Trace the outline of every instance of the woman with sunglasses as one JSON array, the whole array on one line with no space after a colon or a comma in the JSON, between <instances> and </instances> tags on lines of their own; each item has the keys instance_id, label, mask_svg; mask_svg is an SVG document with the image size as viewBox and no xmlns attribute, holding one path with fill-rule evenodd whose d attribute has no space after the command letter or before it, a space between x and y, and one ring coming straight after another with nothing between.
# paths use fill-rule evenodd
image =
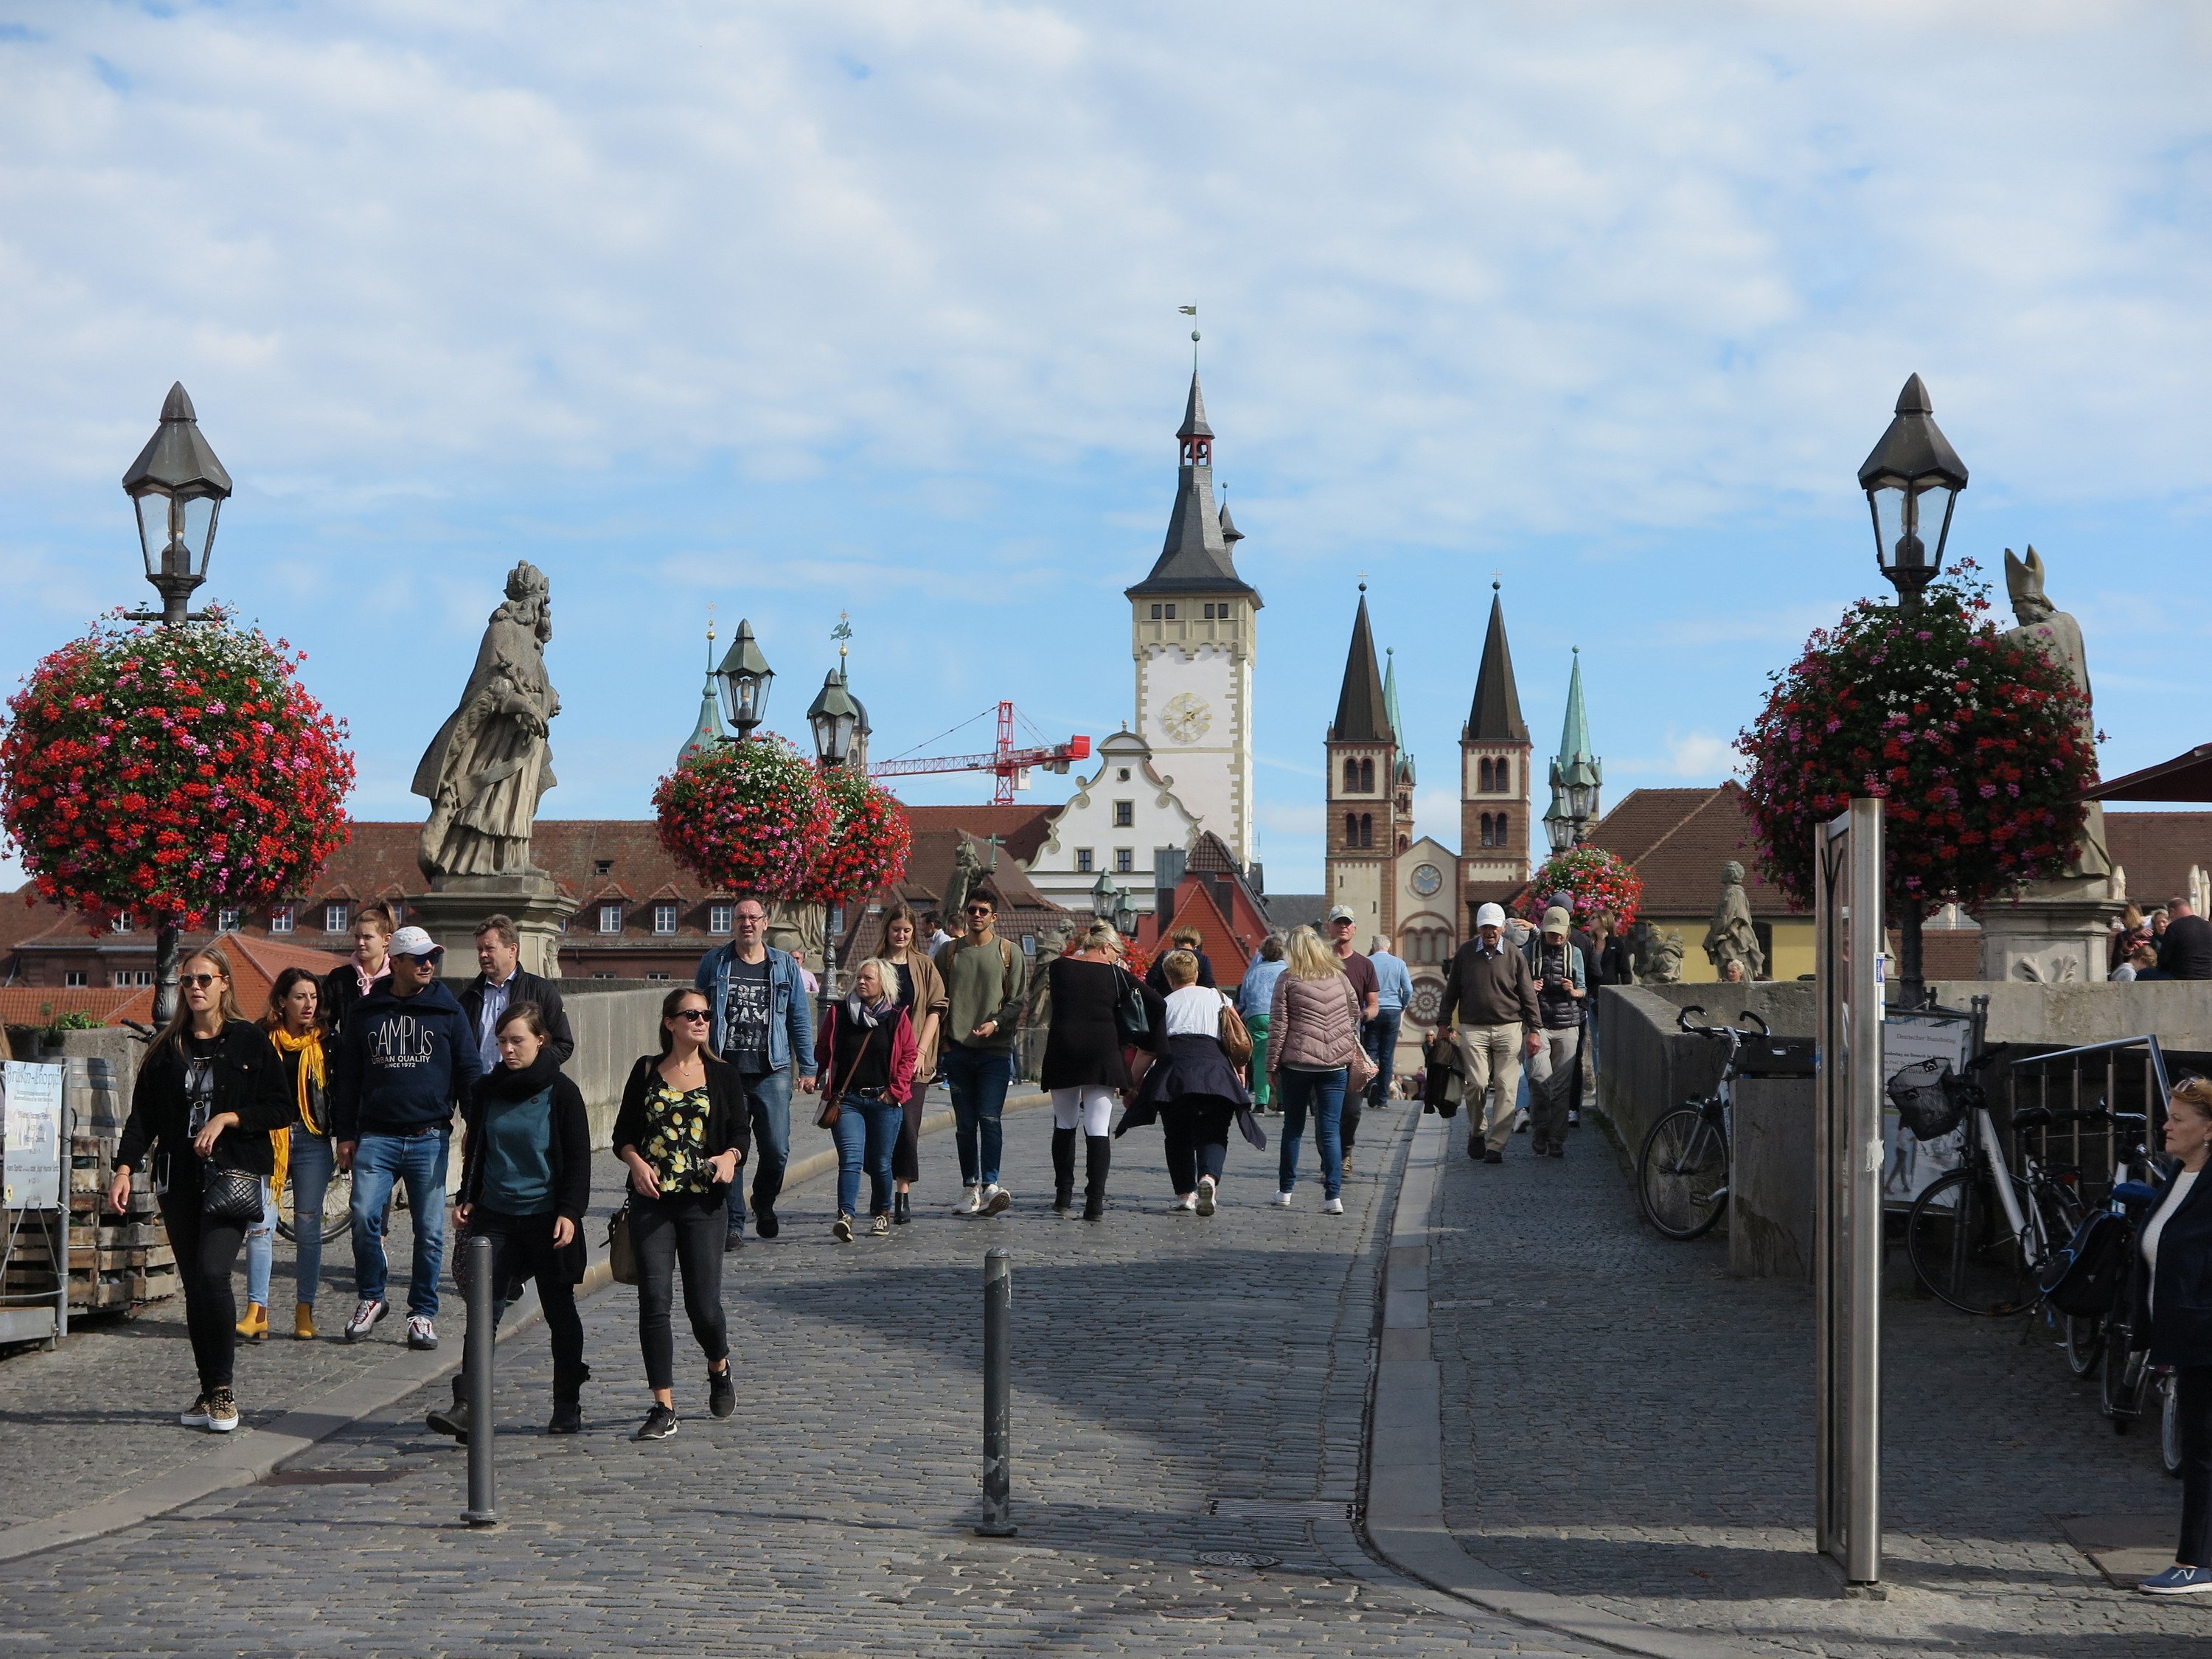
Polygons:
<instances>
[{"instance_id":1,"label":"woman with sunglasses","mask_svg":"<svg viewBox=\"0 0 2212 1659\"><path fill-rule=\"evenodd\" d=\"M2169 1595L2212 1593L2212 1200L2202 1172L2212 1159L2212 1080L2191 1076L2174 1086L2167 1104L2162 1148L2178 1164L2160 1187L2158 1200L2138 1237L2148 1273L2136 1276L2147 1306L2138 1304L2136 1329L2150 1329L2148 1363L2173 1368L2181 1449L2182 1519L2174 1565L2140 1582L2143 1593Z\"/></svg>"},{"instance_id":2,"label":"woman with sunglasses","mask_svg":"<svg viewBox=\"0 0 2212 1659\"><path fill-rule=\"evenodd\" d=\"M910 1017L887 987L896 977L888 963L871 957L854 968L852 992L826 1012L816 1046L824 1110L836 1109L832 1129L839 1157L838 1210L832 1234L840 1243L852 1242L862 1167L871 1178L871 1234L882 1237L890 1231L892 1154L915 1073L916 1046Z\"/></svg>"},{"instance_id":3,"label":"woman with sunglasses","mask_svg":"<svg viewBox=\"0 0 2212 1659\"><path fill-rule=\"evenodd\" d=\"M673 1278L680 1261L686 1314L708 1364L709 1407L714 1417L727 1418L736 1407L720 1280L731 1192L751 1140L739 1074L706 1052L713 1007L705 991L684 986L668 993L662 1007L660 1054L640 1057L625 1087L612 1136L617 1154L629 1168L629 1231L640 1273L638 1313L641 1345L654 1402L634 1438L648 1442L672 1437L679 1427L673 1401Z\"/></svg>"},{"instance_id":4,"label":"woman with sunglasses","mask_svg":"<svg viewBox=\"0 0 2212 1659\"><path fill-rule=\"evenodd\" d=\"M310 969L294 966L282 970L272 986L261 1025L286 1067L286 1092L295 1114L289 1127L271 1138L276 1172L270 1184L272 1200L261 1224L247 1234L248 1314L239 1328L240 1335L258 1340L267 1334L276 1220L287 1186L291 1189L295 1249L295 1339L314 1339L313 1308L319 1288L324 1239L323 1206L336 1166L327 1115L327 1066L319 1022L320 985Z\"/></svg>"},{"instance_id":5,"label":"woman with sunglasses","mask_svg":"<svg viewBox=\"0 0 2212 1659\"><path fill-rule=\"evenodd\" d=\"M265 1035L239 1015L228 956L212 945L185 957L177 1012L148 1050L138 1075L108 1194L110 1208L119 1215L127 1209L136 1170L151 1156L163 1220L182 1282L199 1394L179 1420L185 1425L226 1434L240 1426L234 1388L236 1310L231 1276L252 1213L226 1201L240 1176L264 1181L275 1170L270 1133L290 1122L293 1103L284 1092L284 1066Z\"/></svg>"}]
</instances>

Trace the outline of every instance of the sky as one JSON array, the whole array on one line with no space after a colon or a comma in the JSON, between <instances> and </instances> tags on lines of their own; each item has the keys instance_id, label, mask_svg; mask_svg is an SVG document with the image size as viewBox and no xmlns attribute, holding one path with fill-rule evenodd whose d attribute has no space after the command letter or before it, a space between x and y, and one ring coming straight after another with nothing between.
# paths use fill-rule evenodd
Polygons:
<instances>
[{"instance_id":1,"label":"sky","mask_svg":"<svg viewBox=\"0 0 2212 1659\"><path fill-rule=\"evenodd\" d=\"M1496 580L1540 758L1555 747L1577 647L1607 793L1721 780L1770 672L1879 577L1856 471L1914 371L1971 473L1950 543L2002 582L2002 549L2034 544L2086 632L2109 776L2205 741L2212 261L2212 13L2123 0L1788 3L1064 4L848 0L754 4L377 0L311 6L0 3L0 684L117 604L149 600L119 480L179 379L234 480L205 592L308 650L306 683L351 726L362 818L420 816L407 781L459 689L507 569L528 557L551 578L556 817L639 817L696 716L708 616L749 618L778 673L769 723L799 738L844 615L878 757L988 749L988 723L949 731L1006 696L1041 732L1104 736L1132 714L1126 587L1157 557L1170 503L1193 323L1243 574L1262 592L1255 707L1261 846L1271 890L1321 885L1322 750L1363 575L1422 775L1416 829L1456 843L1455 751ZM973 774L902 783L909 801L988 799Z\"/></svg>"}]
</instances>

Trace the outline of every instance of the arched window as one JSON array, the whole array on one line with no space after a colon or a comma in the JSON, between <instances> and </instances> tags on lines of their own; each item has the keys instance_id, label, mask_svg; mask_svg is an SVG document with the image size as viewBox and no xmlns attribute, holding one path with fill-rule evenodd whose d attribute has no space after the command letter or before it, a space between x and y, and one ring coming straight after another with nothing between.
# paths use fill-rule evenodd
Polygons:
<instances>
[{"instance_id":1,"label":"arched window","mask_svg":"<svg viewBox=\"0 0 2212 1659\"><path fill-rule=\"evenodd\" d=\"M1348 757L1344 763L1344 789L1346 793L1355 793L1359 787L1359 774L1358 761Z\"/></svg>"},{"instance_id":2,"label":"arched window","mask_svg":"<svg viewBox=\"0 0 2212 1659\"><path fill-rule=\"evenodd\" d=\"M1345 843L1347 848L1356 848L1358 844L1358 819L1357 814L1346 813L1345 819Z\"/></svg>"},{"instance_id":3,"label":"arched window","mask_svg":"<svg viewBox=\"0 0 2212 1659\"><path fill-rule=\"evenodd\" d=\"M1363 759L1360 763L1360 781L1359 787L1363 792L1371 793L1375 787L1374 762L1370 759Z\"/></svg>"},{"instance_id":4,"label":"arched window","mask_svg":"<svg viewBox=\"0 0 2212 1659\"><path fill-rule=\"evenodd\" d=\"M1511 763L1510 759L1501 757L1496 762L1495 775L1495 786L1497 793L1511 793L1513 787L1511 781Z\"/></svg>"},{"instance_id":5,"label":"arched window","mask_svg":"<svg viewBox=\"0 0 2212 1659\"><path fill-rule=\"evenodd\" d=\"M1363 848L1372 848L1374 844L1372 818L1371 814L1361 814L1359 820L1359 845Z\"/></svg>"},{"instance_id":6,"label":"arched window","mask_svg":"<svg viewBox=\"0 0 2212 1659\"><path fill-rule=\"evenodd\" d=\"M1494 769L1492 761L1488 757L1481 757L1478 763L1478 789L1480 793L1491 793L1493 789Z\"/></svg>"},{"instance_id":7,"label":"arched window","mask_svg":"<svg viewBox=\"0 0 2212 1659\"><path fill-rule=\"evenodd\" d=\"M1502 848L1510 845L1510 814L1500 812L1496 816L1494 835L1494 845Z\"/></svg>"},{"instance_id":8,"label":"arched window","mask_svg":"<svg viewBox=\"0 0 2212 1659\"><path fill-rule=\"evenodd\" d=\"M1494 818L1492 814L1483 813L1480 820L1480 845L1485 848L1494 845Z\"/></svg>"}]
</instances>

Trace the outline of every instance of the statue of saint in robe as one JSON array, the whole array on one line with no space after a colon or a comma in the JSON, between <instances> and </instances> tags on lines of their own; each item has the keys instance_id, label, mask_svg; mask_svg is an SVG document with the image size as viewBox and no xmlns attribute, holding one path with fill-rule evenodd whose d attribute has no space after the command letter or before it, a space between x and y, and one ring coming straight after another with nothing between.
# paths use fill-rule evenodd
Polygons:
<instances>
[{"instance_id":1,"label":"statue of saint in robe","mask_svg":"<svg viewBox=\"0 0 2212 1659\"><path fill-rule=\"evenodd\" d=\"M2057 610L2045 593L2045 565L2032 545L2022 561L2008 548L2005 552L2007 587L2018 626L2005 635L2008 640L2036 646L2065 669L2081 695L2085 706L2077 728L2079 743L2094 757L2095 726L2082 630L2074 616ZM2066 872L2067 878L2110 879L2114 871L2106 845L2101 803L2091 802Z\"/></svg>"}]
</instances>

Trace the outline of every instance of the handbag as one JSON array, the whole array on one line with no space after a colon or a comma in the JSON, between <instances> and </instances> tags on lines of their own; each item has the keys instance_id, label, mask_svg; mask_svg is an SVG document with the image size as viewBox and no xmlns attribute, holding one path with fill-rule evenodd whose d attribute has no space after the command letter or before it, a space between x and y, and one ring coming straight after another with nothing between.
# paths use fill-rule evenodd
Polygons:
<instances>
[{"instance_id":1,"label":"handbag","mask_svg":"<svg viewBox=\"0 0 2212 1659\"><path fill-rule=\"evenodd\" d=\"M827 1129L834 1129L842 1115L842 1097L845 1087L849 1087L853 1077L873 1040L877 1028L872 1028L865 1037L860 1048L856 1054L846 1073L844 1085L824 1097L816 1117L817 1126Z\"/></svg>"},{"instance_id":2,"label":"handbag","mask_svg":"<svg viewBox=\"0 0 2212 1659\"><path fill-rule=\"evenodd\" d=\"M1125 969L1118 969L1115 1008L1115 1018L1118 1033L1124 1046L1146 1046L1151 1030L1148 1010L1141 985L1134 976Z\"/></svg>"},{"instance_id":3,"label":"handbag","mask_svg":"<svg viewBox=\"0 0 2212 1659\"><path fill-rule=\"evenodd\" d=\"M1235 1007L1224 998L1220 1006L1218 1038L1224 1053L1232 1064L1242 1066L1250 1061L1254 1046L1250 1033Z\"/></svg>"},{"instance_id":4,"label":"handbag","mask_svg":"<svg viewBox=\"0 0 2212 1659\"><path fill-rule=\"evenodd\" d=\"M1361 1022L1358 996L1347 981L1346 989L1352 1015L1352 1025L1354 1035L1354 1048L1347 1066L1347 1089L1353 1092L1362 1091L1379 1073L1379 1067L1367 1054L1357 1036Z\"/></svg>"},{"instance_id":5,"label":"handbag","mask_svg":"<svg viewBox=\"0 0 2212 1659\"><path fill-rule=\"evenodd\" d=\"M609 1220L607 1238L609 1267L612 1282L634 1286L641 1283L641 1275L631 1238L629 1221L629 1205L627 1200Z\"/></svg>"},{"instance_id":6,"label":"handbag","mask_svg":"<svg viewBox=\"0 0 2212 1659\"><path fill-rule=\"evenodd\" d=\"M260 1176L251 1172L220 1168L210 1164L203 1174L202 1217L209 1222L252 1225L263 1220L264 1210Z\"/></svg>"}]
</instances>

